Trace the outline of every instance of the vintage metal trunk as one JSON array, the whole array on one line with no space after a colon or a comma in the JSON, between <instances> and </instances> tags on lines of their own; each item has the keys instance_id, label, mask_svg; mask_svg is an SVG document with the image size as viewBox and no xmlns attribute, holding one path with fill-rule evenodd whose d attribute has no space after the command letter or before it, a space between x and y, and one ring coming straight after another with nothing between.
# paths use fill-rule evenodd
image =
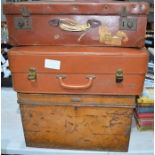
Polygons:
<instances>
[{"instance_id":1,"label":"vintage metal trunk","mask_svg":"<svg viewBox=\"0 0 155 155\"><path fill-rule=\"evenodd\" d=\"M145 36L147 20L146 16L148 12L149 8L148 3L142 2L109 2L97 0L89 1L83 0L51 1L49 2L36 2L8 3L4 4L3 8L6 15L9 32L10 43L14 45L79 45L102 46L111 46L134 47L143 47L144 45Z\"/></svg>"},{"instance_id":2,"label":"vintage metal trunk","mask_svg":"<svg viewBox=\"0 0 155 155\"><path fill-rule=\"evenodd\" d=\"M74 149L97 150L120 151L127 151L129 142L130 135L131 123L133 111L135 104L135 96L114 96L92 95L60 95L38 94L28 94L18 93L18 102L20 105L23 126L26 143L27 146L34 147L46 147L53 148Z\"/></svg>"},{"instance_id":3,"label":"vintage metal trunk","mask_svg":"<svg viewBox=\"0 0 155 155\"><path fill-rule=\"evenodd\" d=\"M138 95L142 93L143 87L144 78L147 68L147 63L148 57L146 49L117 48L108 47L110 48L90 47L69 47L33 46L29 46L27 47L20 47L12 48L9 53L9 63L13 78L13 84L14 88L17 92L34 93L44 93L77 94L101 94L124 95Z\"/></svg>"}]
</instances>

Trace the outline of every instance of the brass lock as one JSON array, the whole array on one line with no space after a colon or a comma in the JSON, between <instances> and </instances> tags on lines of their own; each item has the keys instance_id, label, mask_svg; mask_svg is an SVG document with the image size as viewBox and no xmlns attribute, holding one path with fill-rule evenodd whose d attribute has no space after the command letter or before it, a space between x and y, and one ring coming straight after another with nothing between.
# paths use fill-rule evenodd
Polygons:
<instances>
[{"instance_id":1,"label":"brass lock","mask_svg":"<svg viewBox=\"0 0 155 155\"><path fill-rule=\"evenodd\" d=\"M16 30L17 29L25 30L23 29L27 30L25 29L29 30L32 29L32 19L29 17L15 17L14 22Z\"/></svg>"},{"instance_id":2,"label":"brass lock","mask_svg":"<svg viewBox=\"0 0 155 155\"><path fill-rule=\"evenodd\" d=\"M128 11L126 7L123 7L120 13L120 14L119 29L122 30L136 31L137 29L137 18L134 18L130 17L129 19L128 15Z\"/></svg>"},{"instance_id":3,"label":"brass lock","mask_svg":"<svg viewBox=\"0 0 155 155\"><path fill-rule=\"evenodd\" d=\"M30 68L28 74L28 80L35 81L37 78L37 72L35 68Z\"/></svg>"},{"instance_id":4,"label":"brass lock","mask_svg":"<svg viewBox=\"0 0 155 155\"><path fill-rule=\"evenodd\" d=\"M14 20L14 24L16 29L23 30L28 30L32 29L32 20L30 16L30 13L26 7L22 7L21 11L20 9L21 13L21 16L15 17Z\"/></svg>"},{"instance_id":5,"label":"brass lock","mask_svg":"<svg viewBox=\"0 0 155 155\"><path fill-rule=\"evenodd\" d=\"M117 69L116 74L116 83L119 83L123 81L123 70L121 69Z\"/></svg>"},{"instance_id":6,"label":"brass lock","mask_svg":"<svg viewBox=\"0 0 155 155\"><path fill-rule=\"evenodd\" d=\"M137 27L137 19L133 18L120 18L120 30L127 30L136 31Z\"/></svg>"}]
</instances>

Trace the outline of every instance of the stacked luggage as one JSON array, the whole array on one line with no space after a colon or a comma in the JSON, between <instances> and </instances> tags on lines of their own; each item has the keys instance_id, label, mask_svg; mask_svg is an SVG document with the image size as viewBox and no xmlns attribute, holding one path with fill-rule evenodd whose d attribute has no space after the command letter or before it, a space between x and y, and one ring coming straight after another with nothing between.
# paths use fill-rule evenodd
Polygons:
<instances>
[{"instance_id":1,"label":"stacked luggage","mask_svg":"<svg viewBox=\"0 0 155 155\"><path fill-rule=\"evenodd\" d=\"M144 45L147 17L149 7L147 3L139 2L130 3L126 2L103 2L99 0L94 0L90 2L82 0L76 1L64 1L36 2L8 3L4 5L4 13L6 14L9 31L9 36L11 44L17 46L10 50L9 55L10 68L12 72L14 88L18 95L18 102L20 107L25 138L27 146L57 148L118 151L127 151L129 142L132 116L135 105L135 97L141 94L143 87L144 79L147 68L148 55Z\"/></svg>"}]
</instances>

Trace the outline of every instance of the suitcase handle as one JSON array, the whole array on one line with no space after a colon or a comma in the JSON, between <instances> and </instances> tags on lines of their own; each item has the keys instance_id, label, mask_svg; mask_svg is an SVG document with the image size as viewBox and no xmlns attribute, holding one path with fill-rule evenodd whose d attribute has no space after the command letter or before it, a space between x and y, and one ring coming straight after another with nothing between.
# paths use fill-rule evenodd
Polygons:
<instances>
[{"instance_id":1,"label":"suitcase handle","mask_svg":"<svg viewBox=\"0 0 155 155\"><path fill-rule=\"evenodd\" d=\"M90 19L85 23L87 24L80 24L75 21L71 19L53 19L49 21L49 25L57 27L57 26L61 29L65 31L74 32L80 32L89 30L90 28L94 28L100 26L101 24L102 23L98 20L94 19Z\"/></svg>"},{"instance_id":2,"label":"suitcase handle","mask_svg":"<svg viewBox=\"0 0 155 155\"><path fill-rule=\"evenodd\" d=\"M60 86L67 89L75 89L73 90L82 89L86 89L92 86L93 82L93 78L94 79L97 77L94 75L89 75L85 77L89 80L88 81L86 84L80 85L71 85L73 84L69 85L71 84L66 84L63 79L67 77L64 75L57 75L57 77L56 75L57 79L59 79Z\"/></svg>"}]
</instances>

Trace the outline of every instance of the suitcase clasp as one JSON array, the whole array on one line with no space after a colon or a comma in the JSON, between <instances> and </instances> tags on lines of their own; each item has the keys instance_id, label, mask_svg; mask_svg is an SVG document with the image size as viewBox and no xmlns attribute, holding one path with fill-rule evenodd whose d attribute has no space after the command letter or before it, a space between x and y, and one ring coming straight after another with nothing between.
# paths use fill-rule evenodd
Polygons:
<instances>
[{"instance_id":1,"label":"suitcase clasp","mask_svg":"<svg viewBox=\"0 0 155 155\"><path fill-rule=\"evenodd\" d=\"M32 20L30 16L30 14L26 7L22 7L21 11L21 15L23 16L15 17L14 20L14 24L16 29L31 29L32 27Z\"/></svg>"},{"instance_id":2,"label":"suitcase clasp","mask_svg":"<svg viewBox=\"0 0 155 155\"><path fill-rule=\"evenodd\" d=\"M121 69L117 69L116 74L116 83L119 83L123 81L123 70Z\"/></svg>"},{"instance_id":3,"label":"suitcase clasp","mask_svg":"<svg viewBox=\"0 0 155 155\"><path fill-rule=\"evenodd\" d=\"M128 30L135 31L137 28L137 19L135 18L127 18L128 13L127 12L127 8L125 7L123 7L121 13L120 12L120 17L119 26L120 30Z\"/></svg>"},{"instance_id":4,"label":"suitcase clasp","mask_svg":"<svg viewBox=\"0 0 155 155\"><path fill-rule=\"evenodd\" d=\"M28 29L30 30L31 28L32 30L32 21L30 17L26 18L28 17L15 17L14 20L15 28L18 29L22 29L20 30L24 29L22 30L26 29L24 30Z\"/></svg>"},{"instance_id":5,"label":"suitcase clasp","mask_svg":"<svg viewBox=\"0 0 155 155\"><path fill-rule=\"evenodd\" d=\"M28 80L33 81L35 81L37 78L37 72L35 68L30 68L28 74Z\"/></svg>"}]
</instances>

